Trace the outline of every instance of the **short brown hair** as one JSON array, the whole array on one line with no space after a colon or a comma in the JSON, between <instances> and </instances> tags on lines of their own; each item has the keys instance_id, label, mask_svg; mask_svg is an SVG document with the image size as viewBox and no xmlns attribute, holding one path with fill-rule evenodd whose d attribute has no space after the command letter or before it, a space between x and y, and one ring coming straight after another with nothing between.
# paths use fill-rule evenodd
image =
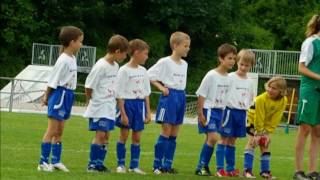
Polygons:
<instances>
[{"instance_id":1,"label":"short brown hair","mask_svg":"<svg viewBox=\"0 0 320 180\"><path fill-rule=\"evenodd\" d=\"M123 36L116 34L118 35L113 35L109 40L107 46L107 52L110 53L115 53L116 50L120 50L122 52L126 52L128 49L129 44L127 39Z\"/></svg>"},{"instance_id":2,"label":"short brown hair","mask_svg":"<svg viewBox=\"0 0 320 180\"><path fill-rule=\"evenodd\" d=\"M217 51L218 57L223 58L224 58L227 54L232 53L236 55L237 54L237 50L236 47L227 43L223 43L225 44L220 45Z\"/></svg>"},{"instance_id":3,"label":"short brown hair","mask_svg":"<svg viewBox=\"0 0 320 180\"><path fill-rule=\"evenodd\" d=\"M179 44L186 40L191 40L189 35L183 32L178 31L173 33L172 33L170 37L170 45L171 49L173 49L173 45L175 44Z\"/></svg>"},{"instance_id":4,"label":"short brown hair","mask_svg":"<svg viewBox=\"0 0 320 180\"><path fill-rule=\"evenodd\" d=\"M129 48L128 52L129 56L132 56L135 51L142 51L146 49L149 50L149 45L144 41L140 39L133 39L135 40L131 40L129 43Z\"/></svg>"},{"instance_id":5,"label":"short brown hair","mask_svg":"<svg viewBox=\"0 0 320 180\"><path fill-rule=\"evenodd\" d=\"M251 50L247 49L242 49L237 55L237 62L241 61L240 60L240 59L244 61L245 62L251 63L251 65L254 65L255 63L255 55Z\"/></svg>"},{"instance_id":6,"label":"short brown hair","mask_svg":"<svg viewBox=\"0 0 320 180\"><path fill-rule=\"evenodd\" d=\"M71 41L74 40L74 41L78 39L82 34L83 36L83 31L77 27L73 26L65 26L61 28L59 35L59 40L62 46L64 47L68 47Z\"/></svg>"},{"instance_id":7,"label":"short brown hair","mask_svg":"<svg viewBox=\"0 0 320 180\"><path fill-rule=\"evenodd\" d=\"M277 87L280 89L280 96L281 96L280 98L287 95L287 85L286 81L283 77L279 76L274 76L276 77L271 77L273 78L269 79L267 83L265 83L265 89L267 89L270 85L270 84L275 82Z\"/></svg>"}]
</instances>

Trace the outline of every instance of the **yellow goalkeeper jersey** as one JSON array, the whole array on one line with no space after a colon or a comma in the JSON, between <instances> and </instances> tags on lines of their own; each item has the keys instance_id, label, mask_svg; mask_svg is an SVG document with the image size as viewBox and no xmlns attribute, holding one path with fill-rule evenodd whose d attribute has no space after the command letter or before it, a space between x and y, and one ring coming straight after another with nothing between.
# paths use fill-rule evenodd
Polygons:
<instances>
[{"instance_id":1,"label":"yellow goalkeeper jersey","mask_svg":"<svg viewBox=\"0 0 320 180\"><path fill-rule=\"evenodd\" d=\"M286 96L285 96L278 100L274 100L270 98L269 97L266 91L264 93L260 95L255 98L254 108L250 108L248 111L247 116L247 126L249 126L253 124L254 128L257 132L263 132L265 131L269 133L272 133L278 125L281 120L283 113L285 110L288 101Z\"/></svg>"}]
</instances>

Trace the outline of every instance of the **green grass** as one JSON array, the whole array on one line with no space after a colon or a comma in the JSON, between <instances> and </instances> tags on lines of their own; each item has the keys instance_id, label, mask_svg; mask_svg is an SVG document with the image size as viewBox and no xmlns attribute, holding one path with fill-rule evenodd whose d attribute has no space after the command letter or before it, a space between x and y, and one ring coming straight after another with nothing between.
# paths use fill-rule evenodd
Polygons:
<instances>
[{"instance_id":1,"label":"green grass","mask_svg":"<svg viewBox=\"0 0 320 180\"><path fill-rule=\"evenodd\" d=\"M153 123L146 126L142 136L142 150L140 164L141 169L147 171L148 175L123 174L109 173L111 174L87 173L86 168L88 162L89 150L89 146L94 133L87 130L87 121L81 117L73 116L66 124L63 139L63 149L62 160L72 172L68 173L58 172L51 173L37 172L36 169L40 154L40 146L41 140L47 126L47 119L45 114L29 114L1 112L1 179L86 179L92 178L99 179L163 179L195 179L202 178L194 175L194 171L197 163L200 150L204 140L204 136L198 134L196 125L183 125L177 141L177 147L174 164L174 167L179 170L179 175L163 175L157 176L152 174L153 150L154 144L160 132L160 126ZM271 169L274 175L281 179L290 179L294 170L294 149L296 130L291 130L289 134L285 134L283 129L278 129L273 136L271 148L272 155L271 164ZM108 148L108 154L105 162L106 166L115 171L116 165L116 143L119 133L119 129L112 132ZM237 167L242 171L243 157L243 152L246 139L242 139L237 142L236 161ZM259 167L259 156L256 150L256 158L254 164L254 171L257 176ZM127 143L127 159L126 164L129 164L130 152L130 140ZM214 170L215 159L213 155L211 162L211 169Z\"/></svg>"}]
</instances>

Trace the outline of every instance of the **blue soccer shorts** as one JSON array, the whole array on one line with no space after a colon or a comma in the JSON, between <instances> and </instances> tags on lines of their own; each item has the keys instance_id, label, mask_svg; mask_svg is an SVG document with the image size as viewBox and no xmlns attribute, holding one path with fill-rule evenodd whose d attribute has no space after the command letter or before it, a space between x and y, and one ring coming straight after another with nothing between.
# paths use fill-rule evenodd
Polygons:
<instances>
[{"instance_id":1,"label":"blue soccer shorts","mask_svg":"<svg viewBox=\"0 0 320 180\"><path fill-rule=\"evenodd\" d=\"M115 121L107 118L89 118L89 130L92 131L105 131L105 132L114 130Z\"/></svg>"},{"instance_id":2,"label":"blue soccer shorts","mask_svg":"<svg viewBox=\"0 0 320 180\"><path fill-rule=\"evenodd\" d=\"M185 92L186 91L182 90L169 89L169 94L170 95L166 96L161 95L159 101L156 114L156 122L159 123L166 123L174 125L179 125L183 123L184 115L186 107L186 99Z\"/></svg>"},{"instance_id":3,"label":"blue soccer shorts","mask_svg":"<svg viewBox=\"0 0 320 180\"><path fill-rule=\"evenodd\" d=\"M246 135L246 110L236 109L232 109L227 107L224 111L223 115L223 119L222 124L219 130L220 135L226 137L245 137Z\"/></svg>"},{"instance_id":4,"label":"blue soccer shorts","mask_svg":"<svg viewBox=\"0 0 320 180\"><path fill-rule=\"evenodd\" d=\"M117 126L120 128L124 128L131 129L134 131L142 131L144 128L144 122L146 118L146 111L145 100L143 99L125 99L124 105L126 113L126 114L128 117L129 122L128 126L123 125L121 122L121 118L119 110L117 110L116 126Z\"/></svg>"},{"instance_id":5,"label":"blue soccer shorts","mask_svg":"<svg viewBox=\"0 0 320 180\"><path fill-rule=\"evenodd\" d=\"M74 99L74 94L72 90L62 87L58 86L57 89L53 89L48 98L48 117L58 120L62 121L63 120L67 120L70 116L73 103Z\"/></svg>"},{"instance_id":6,"label":"blue soccer shorts","mask_svg":"<svg viewBox=\"0 0 320 180\"><path fill-rule=\"evenodd\" d=\"M198 120L198 129L200 134L204 133L217 132L221 124L222 119L223 111L224 110L216 108L206 109L204 107L203 111L204 115L205 116L207 121L206 120L206 125L205 127L201 126L200 122Z\"/></svg>"}]
</instances>

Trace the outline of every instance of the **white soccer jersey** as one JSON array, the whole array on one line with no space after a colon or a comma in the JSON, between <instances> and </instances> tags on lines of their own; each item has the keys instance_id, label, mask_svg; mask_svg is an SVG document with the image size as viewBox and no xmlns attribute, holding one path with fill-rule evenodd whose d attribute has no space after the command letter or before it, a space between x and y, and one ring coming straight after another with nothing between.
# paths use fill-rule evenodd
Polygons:
<instances>
[{"instance_id":1,"label":"white soccer jersey","mask_svg":"<svg viewBox=\"0 0 320 180\"><path fill-rule=\"evenodd\" d=\"M150 80L155 80L159 81L164 84L165 87L174 89L179 90L184 90L186 86L187 76L187 71L188 65L186 61L182 59L180 64L178 64L173 60L172 60L170 56L168 56L158 60L156 64L154 64L150 69L149 67L148 73Z\"/></svg>"},{"instance_id":2,"label":"white soccer jersey","mask_svg":"<svg viewBox=\"0 0 320 180\"><path fill-rule=\"evenodd\" d=\"M319 39L320 37L318 35L314 35L309 37L303 42L301 49L300 58L299 57L299 62L304 62L306 67L309 63L310 63L313 57L313 46L312 42L316 39Z\"/></svg>"},{"instance_id":3,"label":"white soccer jersey","mask_svg":"<svg viewBox=\"0 0 320 180\"><path fill-rule=\"evenodd\" d=\"M232 108L246 110L253 104L254 92L254 85L253 80L249 78L249 77L245 79L240 77L234 72L228 74L231 80L231 86L229 91L227 107Z\"/></svg>"},{"instance_id":4,"label":"white soccer jersey","mask_svg":"<svg viewBox=\"0 0 320 180\"><path fill-rule=\"evenodd\" d=\"M151 91L150 85L150 81L148 76L147 71L144 67L139 65L137 68L129 67L128 64L122 66L119 70L117 77L116 90L116 97L120 99L145 99L145 97L150 95Z\"/></svg>"},{"instance_id":5,"label":"white soccer jersey","mask_svg":"<svg viewBox=\"0 0 320 180\"><path fill-rule=\"evenodd\" d=\"M119 66L115 61L113 65L108 62L105 58L100 58L97 62L93 67L89 75L87 76L85 84L85 88L89 88L92 89L92 98L91 98L84 114L84 117L89 118L107 118L113 120L115 119L116 111L115 87L117 73L119 69Z\"/></svg>"},{"instance_id":6,"label":"white soccer jersey","mask_svg":"<svg viewBox=\"0 0 320 180\"><path fill-rule=\"evenodd\" d=\"M204 108L208 109L213 108L220 108L224 109L226 107L228 94L231 83L229 76L230 75L222 75L216 71L214 70L210 70L205 76L202 81L200 85L200 86L196 92L197 96L201 96L205 98L204 107Z\"/></svg>"},{"instance_id":7,"label":"white soccer jersey","mask_svg":"<svg viewBox=\"0 0 320 180\"><path fill-rule=\"evenodd\" d=\"M58 58L55 64L49 77L47 85L55 90L59 85L68 89L74 90L76 89L77 81L77 67L76 60L75 56L70 56L65 53L62 53Z\"/></svg>"}]
</instances>

